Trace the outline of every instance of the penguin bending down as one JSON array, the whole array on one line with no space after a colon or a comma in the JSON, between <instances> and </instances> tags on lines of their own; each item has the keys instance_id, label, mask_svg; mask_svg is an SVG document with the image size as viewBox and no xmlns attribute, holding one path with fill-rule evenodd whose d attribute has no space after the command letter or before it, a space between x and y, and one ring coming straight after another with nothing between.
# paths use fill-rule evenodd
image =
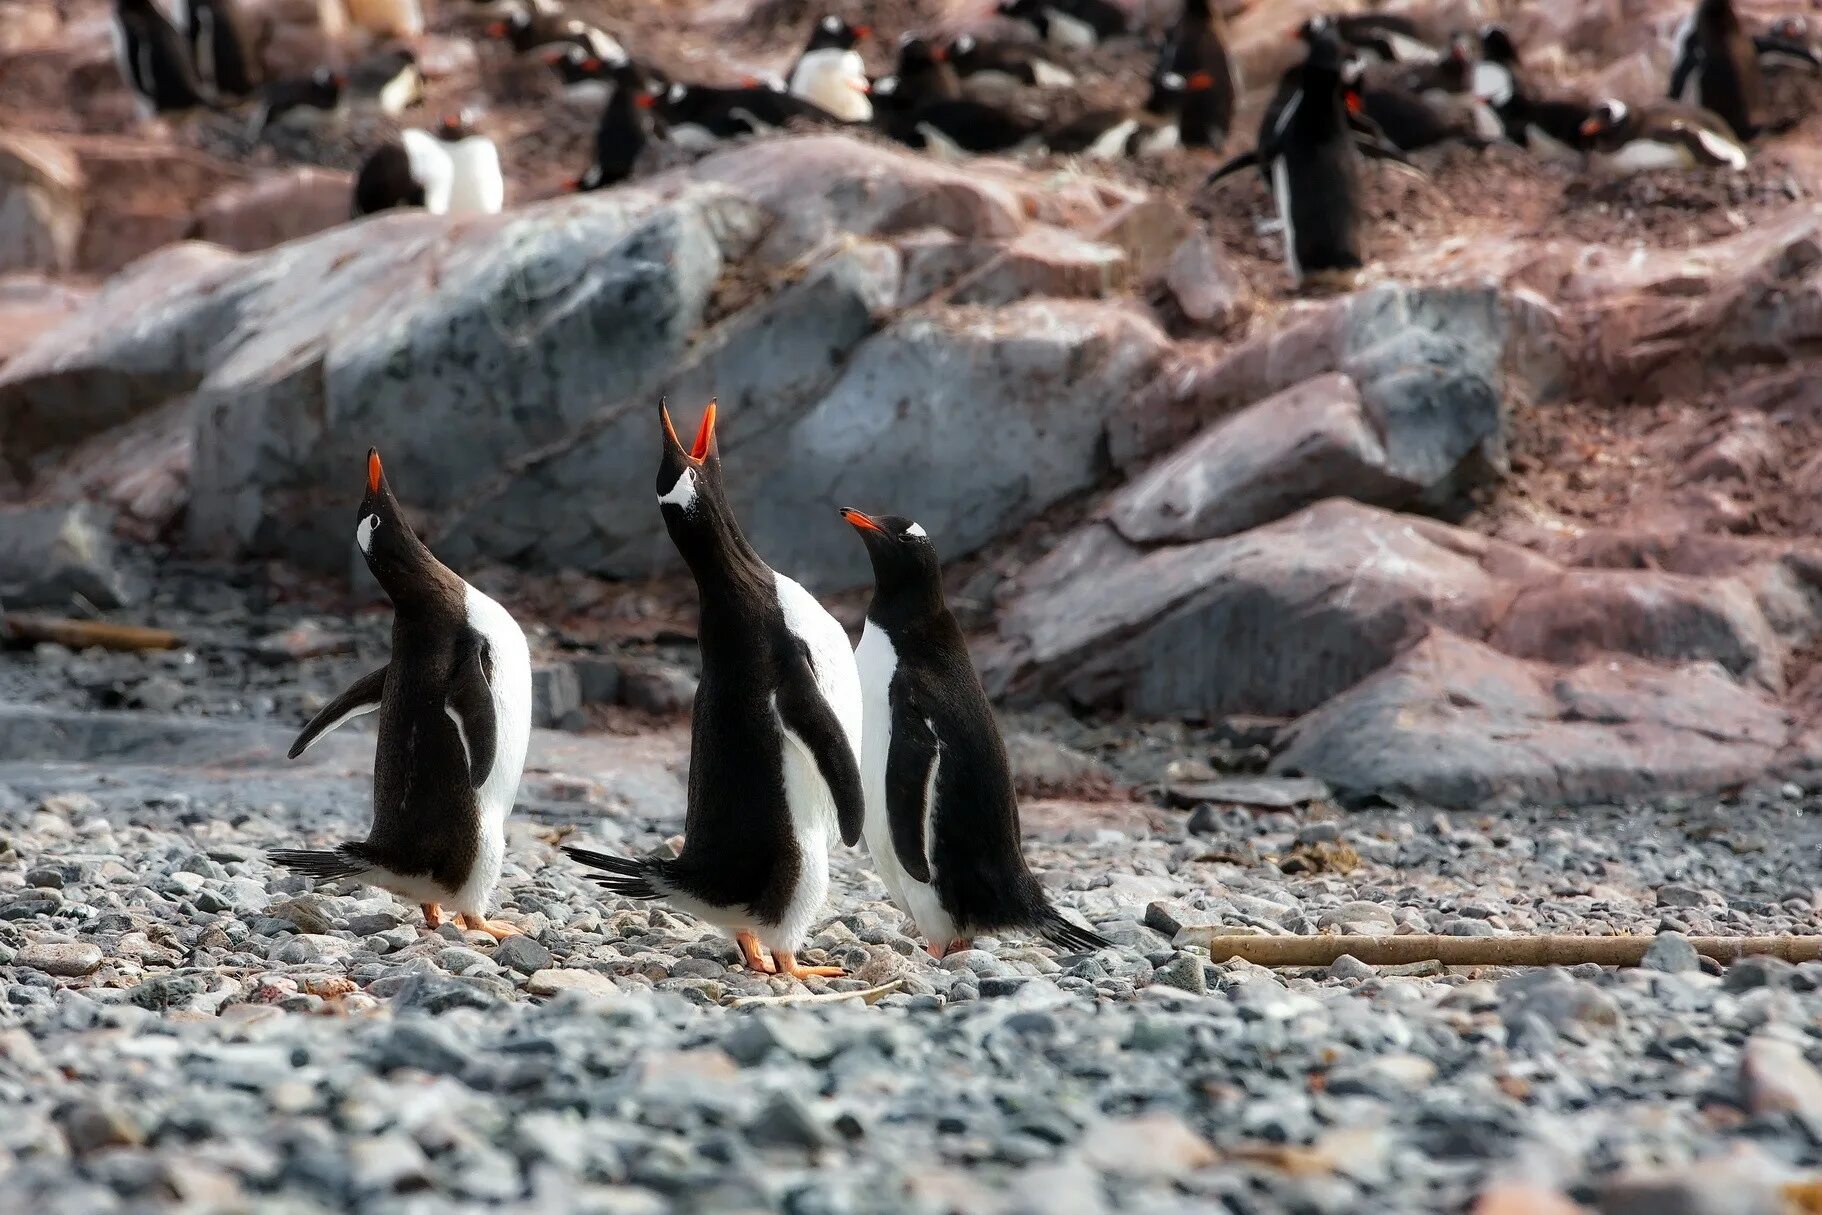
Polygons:
<instances>
[{"instance_id":1,"label":"penguin bending down","mask_svg":"<svg viewBox=\"0 0 1822 1215\"><path fill-rule=\"evenodd\" d=\"M874 83L875 125L893 139L951 160L973 155L1009 152L1034 144L1039 134L1038 125L1020 116L964 94L960 78L947 61L947 52L919 37L908 36L902 41L895 74Z\"/></svg>"},{"instance_id":2,"label":"penguin bending down","mask_svg":"<svg viewBox=\"0 0 1822 1215\"><path fill-rule=\"evenodd\" d=\"M622 45L606 32L581 20L565 16L560 10L515 6L506 16L489 24L485 31L490 37L506 39L517 53L522 54L557 44L574 45L608 64L625 61L628 56Z\"/></svg>"},{"instance_id":3,"label":"penguin bending down","mask_svg":"<svg viewBox=\"0 0 1822 1215\"><path fill-rule=\"evenodd\" d=\"M117 60L125 83L139 96L141 112L147 116L187 110L207 105L191 66L182 36L153 0L116 0L112 31Z\"/></svg>"},{"instance_id":4,"label":"penguin bending down","mask_svg":"<svg viewBox=\"0 0 1822 1215\"><path fill-rule=\"evenodd\" d=\"M1811 42L1807 21L1801 17L1788 17L1780 20L1763 34L1754 37L1753 43L1760 66L1765 70L1796 68L1812 71L1822 71L1822 57L1818 56Z\"/></svg>"},{"instance_id":5,"label":"penguin bending down","mask_svg":"<svg viewBox=\"0 0 1822 1215\"><path fill-rule=\"evenodd\" d=\"M1748 165L1749 150L1733 136L1724 119L1703 109L1668 101L1635 108L1613 98L1599 103L1582 128L1604 165L1624 174L1664 168L1722 167L1740 171Z\"/></svg>"},{"instance_id":6,"label":"penguin bending down","mask_svg":"<svg viewBox=\"0 0 1822 1215\"><path fill-rule=\"evenodd\" d=\"M657 102L656 86L631 59L606 68L613 91L596 129L594 162L575 183L575 190L586 192L610 187L631 178L641 154L652 140L663 134L662 127L653 115Z\"/></svg>"},{"instance_id":7,"label":"penguin bending down","mask_svg":"<svg viewBox=\"0 0 1822 1215\"><path fill-rule=\"evenodd\" d=\"M329 850L275 850L270 860L321 881L354 878L420 904L429 928L439 927L447 903L464 927L501 938L519 931L509 924L486 919L504 859L504 822L513 807L530 738L532 701L529 656L523 632L505 609L444 566L412 532L387 481L377 451L368 452L367 484L354 536L369 568L395 606L391 661L360 679L316 714L288 752L295 759L327 733L356 716L378 711L373 821L367 838Z\"/></svg>"},{"instance_id":8,"label":"penguin bending down","mask_svg":"<svg viewBox=\"0 0 1822 1215\"><path fill-rule=\"evenodd\" d=\"M1008 758L992 709L971 661L963 633L944 601L938 555L923 528L908 519L843 510L842 517L860 533L875 572L876 586L857 653L864 718L862 761L867 847L892 899L916 924L934 958L970 946L974 936L1012 928L1032 932L1069 951L1109 948L1110 941L1060 916L1023 859L1018 807Z\"/></svg>"},{"instance_id":9,"label":"penguin bending down","mask_svg":"<svg viewBox=\"0 0 1822 1215\"><path fill-rule=\"evenodd\" d=\"M1668 98L1692 106L1700 107L1721 116L1738 140L1750 141L1763 129L1766 94L1754 41L1746 34L1730 0L1699 0L1696 7L1677 32Z\"/></svg>"},{"instance_id":10,"label":"penguin bending down","mask_svg":"<svg viewBox=\"0 0 1822 1215\"><path fill-rule=\"evenodd\" d=\"M872 120L873 109L868 97L870 85L856 44L870 35L869 27L851 25L838 16L831 14L821 19L792 70L787 84L790 92L846 123L863 123Z\"/></svg>"},{"instance_id":11,"label":"penguin bending down","mask_svg":"<svg viewBox=\"0 0 1822 1215\"><path fill-rule=\"evenodd\" d=\"M421 206L434 215L496 214L503 208L505 189L497 147L487 136L474 132L467 114L445 116L434 134L413 128L402 131L398 142L381 145L364 162L355 181L353 214L357 217L400 206Z\"/></svg>"},{"instance_id":12,"label":"penguin bending down","mask_svg":"<svg viewBox=\"0 0 1822 1215\"><path fill-rule=\"evenodd\" d=\"M957 74L972 82L1003 87L1019 87L1060 88L1073 86L1077 81L1074 75L1044 58L1032 47L1022 43L1002 42L984 43L970 33L955 38L947 48L948 60Z\"/></svg>"},{"instance_id":13,"label":"penguin bending down","mask_svg":"<svg viewBox=\"0 0 1822 1215\"><path fill-rule=\"evenodd\" d=\"M1201 72L1191 80L1167 71L1154 82L1147 110L1094 110L1045 134L1044 143L1054 153L1101 160L1162 155L1182 147L1180 117L1189 96L1218 87L1213 75Z\"/></svg>"},{"instance_id":14,"label":"penguin bending down","mask_svg":"<svg viewBox=\"0 0 1822 1215\"><path fill-rule=\"evenodd\" d=\"M683 850L676 859L626 859L569 847L569 856L603 873L596 879L620 896L661 899L733 934L749 967L796 978L840 975L839 968L802 965L795 955L828 895L828 853L837 836L852 847L861 837L865 813L858 760L862 722L859 677L845 631L807 591L763 562L740 531L727 498L715 436L715 405L711 401L691 449L681 446L661 402L663 446L656 486L666 528L693 575L699 591L702 674L693 709L688 801Z\"/></svg>"},{"instance_id":15,"label":"penguin bending down","mask_svg":"<svg viewBox=\"0 0 1822 1215\"><path fill-rule=\"evenodd\" d=\"M1360 13L1318 18L1330 22L1335 34L1345 46L1353 50L1369 54L1389 63L1419 64L1432 63L1442 58L1442 51L1426 40L1417 24L1408 17L1385 13Z\"/></svg>"},{"instance_id":16,"label":"penguin bending down","mask_svg":"<svg viewBox=\"0 0 1822 1215\"><path fill-rule=\"evenodd\" d=\"M318 115L337 110L348 79L340 73L323 66L306 77L281 79L270 83L262 90L261 100L249 121L248 130L249 138L258 139L267 127L287 122L294 115L303 111L315 111Z\"/></svg>"},{"instance_id":17,"label":"penguin bending down","mask_svg":"<svg viewBox=\"0 0 1822 1215\"><path fill-rule=\"evenodd\" d=\"M1212 184L1245 167L1258 166L1267 177L1282 222L1286 261L1294 283L1300 287L1309 276L1351 272L1362 265L1359 241L1359 163L1362 153L1410 166L1402 154L1372 135L1356 133L1349 112L1359 101L1343 78L1345 63L1340 42L1320 26L1305 31L1310 53L1295 75L1296 86L1277 111L1267 113L1272 124L1253 151L1233 158L1210 175L1205 184Z\"/></svg>"},{"instance_id":18,"label":"penguin bending down","mask_svg":"<svg viewBox=\"0 0 1822 1215\"><path fill-rule=\"evenodd\" d=\"M728 88L672 82L658 100L658 114L669 127L672 140L697 143L742 137L784 128L795 119L814 125L837 125L839 120L811 103L789 93L781 85L757 83Z\"/></svg>"},{"instance_id":19,"label":"penguin bending down","mask_svg":"<svg viewBox=\"0 0 1822 1215\"><path fill-rule=\"evenodd\" d=\"M1225 146L1235 111L1236 80L1225 44L1223 21L1209 0L1185 0L1181 20L1161 51L1153 77L1153 91L1144 108L1155 114L1166 113L1173 102L1180 105L1179 125L1183 146L1218 148ZM1206 78L1210 82L1206 88L1192 89L1187 97L1174 97L1158 83L1170 76L1192 82Z\"/></svg>"},{"instance_id":20,"label":"penguin bending down","mask_svg":"<svg viewBox=\"0 0 1822 1215\"><path fill-rule=\"evenodd\" d=\"M1476 96L1495 110L1508 139L1547 160L1576 164L1583 162L1593 143L1582 131L1594 109L1587 102L1566 98L1537 98L1522 75L1518 49L1505 28L1490 24L1481 32L1482 58L1474 67L1473 88Z\"/></svg>"},{"instance_id":21,"label":"penguin bending down","mask_svg":"<svg viewBox=\"0 0 1822 1215\"><path fill-rule=\"evenodd\" d=\"M887 111L908 112L932 101L960 99L964 94L960 76L948 62L945 50L916 35L906 35L900 43L894 74L873 82L871 92L876 113Z\"/></svg>"},{"instance_id":22,"label":"penguin bending down","mask_svg":"<svg viewBox=\"0 0 1822 1215\"><path fill-rule=\"evenodd\" d=\"M1002 17L1023 22L1030 26L1043 41L1060 49L1079 51L1091 49L1103 41L1128 33L1127 11L1109 0L1001 0L997 11Z\"/></svg>"},{"instance_id":23,"label":"penguin bending down","mask_svg":"<svg viewBox=\"0 0 1822 1215\"><path fill-rule=\"evenodd\" d=\"M258 67L242 32L244 23L234 0L178 0L182 13L182 23L196 78L219 98L238 98L250 95L258 86Z\"/></svg>"}]
</instances>

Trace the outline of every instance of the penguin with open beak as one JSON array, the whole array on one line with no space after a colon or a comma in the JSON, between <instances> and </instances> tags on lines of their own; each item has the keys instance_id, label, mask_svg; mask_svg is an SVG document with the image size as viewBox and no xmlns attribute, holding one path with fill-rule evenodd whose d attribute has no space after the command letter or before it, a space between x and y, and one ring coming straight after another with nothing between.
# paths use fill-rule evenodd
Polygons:
<instances>
[{"instance_id":1,"label":"penguin with open beak","mask_svg":"<svg viewBox=\"0 0 1822 1215\"><path fill-rule=\"evenodd\" d=\"M288 755L295 760L328 733L357 716L378 712L371 827L367 838L328 850L275 850L269 859L320 881L347 879L379 887L420 904L428 927L437 928L447 906L465 928L504 938L519 929L487 917L504 859L506 818L513 808L530 739L532 703L529 651L522 630L504 608L445 567L412 531L385 476L378 451L369 451L365 492L356 521L355 543L395 609L390 662L360 679L322 709L298 736Z\"/></svg>"},{"instance_id":2,"label":"penguin with open beak","mask_svg":"<svg viewBox=\"0 0 1822 1215\"><path fill-rule=\"evenodd\" d=\"M768 567L741 532L728 499L715 435L716 405L710 402L691 447L681 445L661 401L662 449L656 489L665 527L698 584L702 672L694 705L684 845L676 859L618 857L569 846L566 853L597 871L600 884L625 898L660 899L732 934L750 968L800 979L841 975L839 967L805 965L796 956L827 896L829 855L836 838L853 847L861 838L864 810L860 778L861 694L854 656L841 625L801 585Z\"/></svg>"},{"instance_id":3,"label":"penguin with open beak","mask_svg":"<svg viewBox=\"0 0 1822 1215\"><path fill-rule=\"evenodd\" d=\"M914 920L932 956L941 959L949 950L970 948L974 936L1013 928L1034 933L1064 949L1080 952L1109 947L1107 939L1062 917L1024 861L1016 796L1009 761L989 700L973 666L962 631L945 602L937 553L925 529L910 519L841 511L863 541L874 569L876 586L857 653L864 716L862 778L866 802L865 839L883 881L896 904Z\"/></svg>"}]
</instances>

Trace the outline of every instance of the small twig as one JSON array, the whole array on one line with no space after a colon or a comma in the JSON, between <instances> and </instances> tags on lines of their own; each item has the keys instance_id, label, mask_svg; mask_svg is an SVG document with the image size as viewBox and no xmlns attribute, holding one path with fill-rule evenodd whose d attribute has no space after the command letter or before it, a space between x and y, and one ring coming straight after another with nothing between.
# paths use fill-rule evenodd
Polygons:
<instances>
[{"instance_id":1,"label":"small twig","mask_svg":"<svg viewBox=\"0 0 1822 1215\"><path fill-rule=\"evenodd\" d=\"M0 632L7 640L28 643L52 642L77 650L94 647L127 652L176 649L183 645L180 636L166 630L93 621L7 614L0 626Z\"/></svg>"},{"instance_id":2,"label":"small twig","mask_svg":"<svg viewBox=\"0 0 1822 1215\"><path fill-rule=\"evenodd\" d=\"M1212 961L1239 959L1266 967L1323 967L1346 954L1367 965L1390 966L1432 961L1451 966L1571 966L1590 962L1609 967L1639 966L1654 938L1643 936L1522 935L1505 937L1292 935L1284 936L1208 935L1178 933L1177 944L1205 947ZM1749 956L1771 956L1793 963L1822 960L1822 936L1689 937L1697 953L1723 963Z\"/></svg>"},{"instance_id":3,"label":"small twig","mask_svg":"<svg viewBox=\"0 0 1822 1215\"><path fill-rule=\"evenodd\" d=\"M729 1001L728 1007L737 1008L752 1006L818 1003L832 1003L858 999L869 1005L902 987L904 979L894 979L884 984L854 992L800 992L782 995L754 996L738 996Z\"/></svg>"}]
</instances>

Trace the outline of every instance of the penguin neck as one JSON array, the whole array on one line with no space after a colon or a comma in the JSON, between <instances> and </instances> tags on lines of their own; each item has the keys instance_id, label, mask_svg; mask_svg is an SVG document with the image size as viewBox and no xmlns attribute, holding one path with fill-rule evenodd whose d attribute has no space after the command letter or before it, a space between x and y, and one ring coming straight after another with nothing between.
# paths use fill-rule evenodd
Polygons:
<instances>
[{"instance_id":1,"label":"penguin neck","mask_svg":"<svg viewBox=\"0 0 1822 1215\"><path fill-rule=\"evenodd\" d=\"M888 580L878 583L875 595L867 610L867 619L877 624L890 636L901 636L912 633L928 632L933 629L954 629L959 635L959 627L948 610L939 581L920 579Z\"/></svg>"},{"instance_id":2,"label":"penguin neck","mask_svg":"<svg viewBox=\"0 0 1822 1215\"><path fill-rule=\"evenodd\" d=\"M730 593L742 593L751 588L768 584L772 573L750 544L731 515L717 502L705 496L699 516L687 519L669 529L674 543L690 569L705 603Z\"/></svg>"}]
</instances>

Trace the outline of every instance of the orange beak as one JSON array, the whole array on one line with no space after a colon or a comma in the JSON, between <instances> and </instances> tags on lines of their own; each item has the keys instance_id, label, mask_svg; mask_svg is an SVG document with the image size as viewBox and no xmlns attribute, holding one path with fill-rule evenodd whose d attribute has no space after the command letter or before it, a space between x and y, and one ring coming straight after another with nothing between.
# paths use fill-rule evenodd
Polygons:
<instances>
[{"instance_id":1,"label":"orange beak","mask_svg":"<svg viewBox=\"0 0 1822 1215\"><path fill-rule=\"evenodd\" d=\"M368 459L367 479L369 493L376 493L380 490L383 473L380 456L376 449L370 449Z\"/></svg>"},{"instance_id":2,"label":"orange beak","mask_svg":"<svg viewBox=\"0 0 1822 1215\"><path fill-rule=\"evenodd\" d=\"M636 96L635 103L638 108L645 109L650 109L655 107L657 99L654 95L647 93L643 93Z\"/></svg>"},{"instance_id":3,"label":"orange beak","mask_svg":"<svg viewBox=\"0 0 1822 1215\"><path fill-rule=\"evenodd\" d=\"M948 58L948 52L946 48L941 47L933 48L932 55L933 60L940 62L945 62Z\"/></svg>"},{"instance_id":4,"label":"orange beak","mask_svg":"<svg viewBox=\"0 0 1822 1215\"><path fill-rule=\"evenodd\" d=\"M857 40L864 40L870 37L872 33L872 27L865 25L852 27L852 32Z\"/></svg>"},{"instance_id":5,"label":"orange beak","mask_svg":"<svg viewBox=\"0 0 1822 1215\"><path fill-rule=\"evenodd\" d=\"M495 21L486 26L485 31L487 36L493 38L502 38L506 36L508 27L505 22L499 21Z\"/></svg>"},{"instance_id":6,"label":"orange beak","mask_svg":"<svg viewBox=\"0 0 1822 1215\"><path fill-rule=\"evenodd\" d=\"M861 512L850 508L843 508L840 513L844 520L858 530L884 533L884 529L868 516Z\"/></svg>"},{"instance_id":7,"label":"orange beak","mask_svg":"<svg viewBox=\"0 0 1822 1215\"><path fill-rule=\"evenodd\" d=\"M1583 136L1592 136L1598 134L1601 129L1601 124L1599 120L1595 118L1589 118L1580 126L1580 131Z\"/></svg>"},{"instance_id":8,"label":"orange beak","mask_svg":"<svg viewBox=\"0 0 1822 1215\"><path fill-rule=\"evenodd\" d=\"M1188 91L1202 91L1212 88L1215 82L1214 76L1207 72L1197 72L1189 77L1185 84Z\"/></svg>"},{"instance_id":9,"label":"orange beak","mask_svg":"<svg viewBox=\"0 0 1822 1215\"><path fill-rule=\"evenodd\" d=\"M702 418L690 455L692 460L698 463L703 462L709 453L713 442L717 411L717 400L711 399Z\"/></svg>"},{"instance_id":10,"label":"orange beak","mask_svg":"<svg viewBox=\"0 0 1822 1215\"><path fill-rule=\"evenodd\" d=\"M1363 108L1363 102L1361 96L1357 91L1350 90L1345 93L1346 107L1350 113L1359 114Z\"/></svg>"}]
</instances>

